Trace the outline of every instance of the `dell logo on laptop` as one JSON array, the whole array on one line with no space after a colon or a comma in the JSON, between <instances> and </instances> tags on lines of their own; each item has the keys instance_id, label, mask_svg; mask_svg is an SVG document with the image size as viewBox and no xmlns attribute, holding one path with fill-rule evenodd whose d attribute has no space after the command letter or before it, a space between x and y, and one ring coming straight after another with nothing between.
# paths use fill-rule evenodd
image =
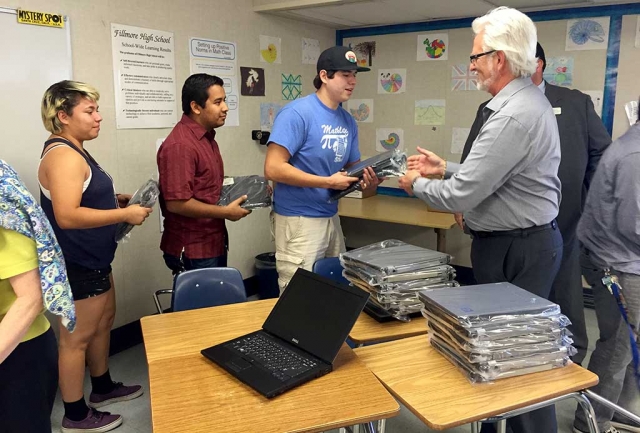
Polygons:
<instances>
[{"instance_id":1,"label":"dell logo on laptop","mask_svg":"<svg viewBox=\"0 0 640 433\"><path fill-rule=\"evenodd\" d=\"M296 338L292 338L292 341L297 344L299 344L299 342Z\"/></svg>"}]
</instances>

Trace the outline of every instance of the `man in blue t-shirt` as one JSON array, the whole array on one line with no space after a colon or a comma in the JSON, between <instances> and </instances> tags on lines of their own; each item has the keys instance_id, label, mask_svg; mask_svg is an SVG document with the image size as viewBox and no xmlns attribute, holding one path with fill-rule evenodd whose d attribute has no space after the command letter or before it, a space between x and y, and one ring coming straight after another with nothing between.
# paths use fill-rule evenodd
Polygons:
<instances>
[{"instance_id":1,"label":"man in blue t-shirt","mask_svg":"<svg viewBox=\"0 0 640 433\"><path fill-rule=\"evenodd\" d=\"M276 249L276 264L279 277L278 282L281 293L299 267L311 270L315 261L327 257L334 257L346 249L335 202L329 203L330 190L344 190L359 178L346 176L342 170L360 161L357 125L352 116L339 105L349 99L356 85L356 73L371 70L358 66L356 55L347 47L335 46L322 52L317 63L317 75L314 80L316 93L290 103L281 110L275 120L269 143L265 164L265 177L275 182L274 195L274 217ZM374 189L380 181L369 166L363 176L362 189Z\"/></svg>"}]
</instances>

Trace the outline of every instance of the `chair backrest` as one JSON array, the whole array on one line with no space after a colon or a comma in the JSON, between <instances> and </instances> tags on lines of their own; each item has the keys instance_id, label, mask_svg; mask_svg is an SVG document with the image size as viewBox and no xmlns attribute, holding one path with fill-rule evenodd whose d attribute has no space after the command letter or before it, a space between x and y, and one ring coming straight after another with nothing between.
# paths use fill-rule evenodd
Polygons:
<instances>
[{"instance_id":1,"label":"chair backrest","mask_svg":"<svg viewBox=\"0 0 640 433\"><path fill-rule=\"evenodd\" d=\"M313 272L323 276L337 282L345 284L350 284L348 280L342 276L343 269L341 265L338 257L331 257L317 260L314 264L312 270Z\"/></svg>"},{"instance_id":2,"label":"chair backrest","mask_svg":"<svg viewBox=\"0 0 640 433\"><path fill-rule=\"evenodd\" d=\"M172 299L172 311L181 311L236 303L245 302L247 298L242 276L237 269L228 267L216 267L191 270L183 272L177 275L174 280Z\"/></svg>"}]
</instances>

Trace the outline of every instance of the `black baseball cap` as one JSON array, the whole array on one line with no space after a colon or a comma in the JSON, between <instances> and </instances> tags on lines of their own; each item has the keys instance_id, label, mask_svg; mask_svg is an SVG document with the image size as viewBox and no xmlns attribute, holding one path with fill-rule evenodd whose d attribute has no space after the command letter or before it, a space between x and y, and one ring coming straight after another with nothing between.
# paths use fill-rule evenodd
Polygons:
<instances>
[{"instance_id":1,"label":"black baseball cap","mask_svg":"<svg viewBox=\"0 0 640 433\"><path fill-rule=\"evenodd\" d=\"M362 67L358 66L356 54L349 47L339 46L334 46L322 52L319 57L317 63L317 74L322 70L329 71L352 71L363 72L370 71L370 68Z\"/></svg>"}]
</instances>

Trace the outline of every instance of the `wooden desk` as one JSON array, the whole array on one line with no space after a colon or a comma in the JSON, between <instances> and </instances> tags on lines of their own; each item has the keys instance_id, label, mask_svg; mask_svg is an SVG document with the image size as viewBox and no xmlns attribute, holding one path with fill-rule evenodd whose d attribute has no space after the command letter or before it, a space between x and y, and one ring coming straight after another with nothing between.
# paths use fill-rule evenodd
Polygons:
<instances>
[{"instance_id":1,"label":"wooden desk","mask_svg":"<svg viewBox=\"0 0 640 433\"><path fill-rule=\"evenodd\" d=\"M453 214L431 211L423 201L413 198L382 195L377 195L364 199L344 198L339 201L339 216L346 217L425 227L434 228L437 236L437 251L445 252L446 246L446 230L453 228L456 224Z\"/></svg>"},{"instance_id":2,"label":"wooden desk","mask_svg":"<svg viewBox=\"0 0 640 433\"><path fill-rule=\"evenodd\" d=\"M201 355L199 350L260 328L276 300L267 300L146 317L141 320L149 368L150 392L153 429L154 433L177 432L209 432L213 431L236 432L256 431L267 432L317 432L394 416L399 412L399 405L345 343L340 351L332 372L270 400L240 382Z\"/></svg>"},{"instance_id":3,"label":"wooden desk","mask_svg":"<svg viewBox=\"0 0 640 433\"><path fill-rule=\"evenodd\" d=\"M378 322L366 313L362 312L350 333L349 338L359 346L366 344L377 343L394 340L426 334L428 330L426 324L426 320L421 317L414 317L409 323L396 320L382 323Z\"/></svg>"},{"instance_id":4,"label":"wooden desk","mask_svg":"<svg viewBox=\"0 0 640 433\"><path fill-rule=\"evenodd\" d=\"M210 333L197 331L204 329L214 329L218 315L227 315L231 312L237 313L227 318L227 327L247 327L250 331L260 329L268 314L276 303L277 299L268 299L218 307L214 309L208 308L182 312L144 317L141 321L144 336L147 359L149 363L161 359L174 358L178 353L185 354L195 353L199 354L201 349L215 344L215 336ZM378 322L362 311L349 336L358 345L394 340L423 334L427 333L426 321L421 318L414 318L408 323L397 321L382 323Z\"/></svg>"},{"instance_id":5,"label":"wooden desk","mask_svg":"<svg viewBox=\"0 0 640 433\"><path fill-rule=\"evenodd\" d=\"M195 354L199 356L202 349L243 334L260 329L278 299L263 300L166 314L143 317L141 322L147 359L149 364L159 359L171 359L177 356ZM233 333L235 329L239 331L227 338L221 338L219 333Z\"/></svg>"},{"instance_id":6,"label":"wooden desk","mask_svg":"<svg viewBox=\"0 0 640 433\"><path fill-rule=\"evenodd\" d=\"M497 381L492 384L471 384L456 367L430 347L425 336L420 336L356 349L356 353L395 397L399 399L407 408L432 429L442 430L484 419L588 388L598 383L598 376L575 364L562 368Z\"/></svg>"}]
</instances>

